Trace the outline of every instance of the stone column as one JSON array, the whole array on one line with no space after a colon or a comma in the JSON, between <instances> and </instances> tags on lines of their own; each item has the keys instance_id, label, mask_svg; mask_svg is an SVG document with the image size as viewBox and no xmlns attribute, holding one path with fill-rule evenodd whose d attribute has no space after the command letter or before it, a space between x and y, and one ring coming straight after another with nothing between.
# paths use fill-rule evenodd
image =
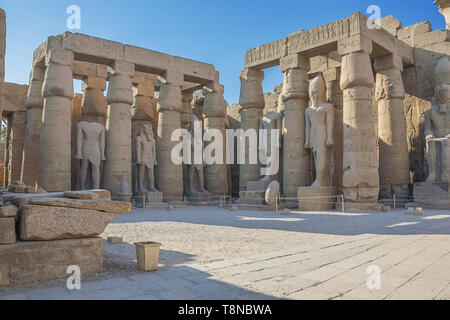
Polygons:
<instances>
[{"instance_id":1,"label":"stone column","mask_svg":"<svg viewBox=\"0 0 450 320\"><path fill-rule=\"evenodd\" d=\"M284 74L284 78L282 94L282 98L284 102L284 118L283 151L283 193L286 198L296 198L298 187L310 185L312 180L311 173L311 166L312 162L310 150L304 148L305 142L305 111L308 106L309 98L308 92L309 88L308 72L309 66L309 58L299 55L285 57L281 59L280 64L281 70Z\"/></svg>"},{"instance_id":2,"label":"stone column","mask_svg":"<svg viewBox=\"0 0 450 320\"><path fill-rule=\"evenodd\" d=\"M404 104L405 92L402 79L403 63L401 57L396 54L391 54L384 57L376 59L374 66L377 73L376 80L376 98L378 106L378 134L379 156L380 198L392 198L393 194L407 196L409 192L410 173L409 166L409 158L407 142L407 137L406 120L404 112Z\"/></svg>"},{"instance_id":3,"label":"stone column","mask_svg":"<svg viewBox=\"0 0 450 320\"><path fill-rule=\"evenodd\" d=\"M83 95L79 94L74 94L71 105L71 119L72 123L71 136L71 178L72 190L80 190L79 179L79 161L76 157L77 153L77 146L78 124L82 119L82 109Z\"/></svg>"},{"instance_id":4,"label":"stone column","mask_svg":"<svg viewBox=\"0 0 450 320\"><path fill-rule=\"evenodd\" d=\"M184 80L183 73L166 72L163 76L165 82L160 84L159 98L157 106L158 116L159 117L158 124L157 157L158 165L156 168L156 179L157 189L163 192L163 202L172 202L181 201L183 197L183 178L182 165L178 165L173 162L171 158L172 149L180 142L176 141L171 141L171 137L174 130L181 128L181 123L180 114L183 110L181 86Z\"/></svg>"},{"instance_id":5,"label":"stone column","mask_svg":"<svg viewBox=\"0 0 450 320\"><path fill-rule=\"evenodd\" d=\"M339 53L342 57L341 81L340 82L344 97L343 116L343 145L343 186L344 196L347 201L358 202L377 202L379 193L379 184L378 163L373 106L373 90L374 80L370 57L372 50L372 42L368 39L358 35L338 42Z\"/></svg>"},{"instance_id":6,"label":"stone column","mask_svg":"<svg viewBox=\"0 0 450 320\"><path fill-rule=\"evenodd\" d=\"M103 177L103 187L111 192L112 197L117 198L121 192L121 185L124 180L131 188L132 184L132 143L131 132L132 128L131 115L131 106L133 103L133 94L131 77L133 76L135 69L134 64L124 61L117 60L112 64L113 73L110 78L108 90L106 99L108 104L107 111L105 161Z\"/></svg>"},{"instance_id":7,"label":"stone column","mask_svg":"<svg viewBox=\"0 0 450 320\"><path fill-rule=\"evenodd\" d=\"M3 95L4 82L5 70L5 61L6 41L6 15L4 11L5 10L0 9L0 91ZM0 99L0 116L2 115L3 111L3 99Z\"/></svg>"},{"instance_id":8,"label":"stone column","mask_svg":"<svg viewBox=\"0 0 450 320\"><path fill-rule=\"evenodd\" d=\"M260 70L247 68L242 71L240 75L241 83L240 102L238 103L242 106L241 117L241 128L245 131L251 129L255 130L257 135L259 131L259 121L263 113L265 103L262 86L262 82L264 78L264 72ZM244 192L247 188L247 182L260 180L261 176L260 168L258 164L249 164L249 143L248 139L245 143L245 164L240 164L240 190ZM257 150L257 144L254 149Z\"/></svg>"},{"instance_id":9,"label":"stone column","mask_svg":"<svg viewBox=\"0 0 450 320\"><path fill-rule=\"evenodd\" d=\"M181 128L188 129L189 125L189 120L191 109L191 105L194 97L192 93L188 92L183 92L182 95L182 101L183 109L180 115L181 124ZM183 183L184 195L187 196L188 189L187 172L187 165L183 163ZM198 119L202 122L201 118Z\"/></svg>"},{"instance_id":10,"label":"stone column","mask_svg":"<svg viewBox=\"0 0 450 320\"><path fill-rule=\"evenodd\" d=\"M12 185L21 178L21 174L23 153L25 132L26 120L26 112L13 112L8 118L8 122L11 122L11 129L10 133L8 150L9 154L8 171L8 185Z\"/></svg>"},{"instance_id":11,"label":"stone column","mask_svg":"<svg viewBox=\"0 0 450 320\"><path fill-rule=\"evenodd\" d=\"M339 193L342 194L343 161L343 94L340 85L340 68L330 68L323 72L326 83L327 91L327 100L334 105L334 146L333 144L334 164L335 170L333 180L333 186L337 188Z\"/></svg>"},{"instance_id":12,"label":"stone column","mask_svg":"<svg viewBox=\"0 0 450 320\"><path fill-rule=\"evenodd\" d=\"M71 65L75 57L72 52L59 49L52 49L46 58L46 64L47 68L42 92L44 100L42 124L40 141L37 185L49 192L65 191L71 189L71 102L74 94L73 83L73 78Z\"/></svg>"},{"instance_id":13,"label":"stone column","mask_svg":"<svg viewBox=\"0 0 450 320\"><path fill-rule=\"evenodd\" d=\"M133 91L134 89L134 102L131 113L132 115L132 162L136 163L135 145L136 141L135 139L139 134L141 127L145 124L149 124L153 125L156 112L157 101L154 97L156 78L152 77L136 76L132 80L134 84ZM133 164L133 193L136 189L136 169ZM154 134L157 130L157 128L153 128Z\"/></svg>"},{"instance_id":14,"label":"stone column","mask_svg":"<svg viewBox=\"0 0 450 320\"><path fill-rule=\"evenodd\" d=\"M28 186L35 187L37 181L38 163L40 139L40 135L42 124L43 101L42 90L45 74L45 68L39 67L34 67L30 75L30 84L26 101L27 113L26 127L24 143L24 148L22 165L21 180Z\"/></svg>"},{"instance_id":15,"label":"stone column","mask_svg":"<svg viewBox=\"0 0 450 320\"><path fill-rule=\"evenodd\" d=\"M222 133L224 150L223 148L223 155L222 164L205 165L204 171L205 185L206 190L213 196L220 196L228 194L228 172L226 162L226 132L225 123L227 114L226 111L226 103L223 97L224 88L219 83L215 82L212 86L211 91L206 90L205 100L203 109L204 119L204 130L213 129L217 129ZM208 143L209 142L205 142L205 149Z\"/></svg>"},{"instance_id":16,"label":"stone column","mask_svg":"<svg viewBox=\"0 0 450 320\"><path fill-rule=\"evenodd\" d=\"M82 87L83 92L82 109L82 121L91 122L95 122L104 125L106 124L107 104L105 99L104 92L106 88L106 78L88 76L83 80Z\"/></svg>"}]
</instances>

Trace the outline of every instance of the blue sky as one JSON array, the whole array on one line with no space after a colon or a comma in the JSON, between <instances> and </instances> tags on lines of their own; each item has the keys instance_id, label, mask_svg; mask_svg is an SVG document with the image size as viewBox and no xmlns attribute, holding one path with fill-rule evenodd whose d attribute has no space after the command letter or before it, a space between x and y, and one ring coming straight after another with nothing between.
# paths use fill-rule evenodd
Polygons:
<instances>
[{"instance_id":1,"label":"blue sky","mask_svg":"<svg viewBox=\"0 0 450 320\"><path fill-rule=\"evenodd\" d=\"M378 5L382 11L382 16L392 15L401 21L404 26L427 20L433 24L433 29L445 29L445 21L433 4L433 0L323 0L319 1L309 0L272 1L259 0L127 0L0 0L0 5L7 13L7 25L6 82L27 83L34 49L49 36L69 31L66 26L67 15L66 10L69 5L75 4L81 8L81 33L121 42L213 64L221 75L221 82L225 87L225 98L231 104L238 102L240 87L239 75L244 63L244 55L246 50L283 37L300 29L308 29L346 17L352 12L359 11L365 13L369 5ZM263 84L265 92L272 92L274 86L282 82L282 75L278 67L266 70L266 76ZM76 91L80 90L79 84L75 84Z\"/></svg>"}]
</instances>

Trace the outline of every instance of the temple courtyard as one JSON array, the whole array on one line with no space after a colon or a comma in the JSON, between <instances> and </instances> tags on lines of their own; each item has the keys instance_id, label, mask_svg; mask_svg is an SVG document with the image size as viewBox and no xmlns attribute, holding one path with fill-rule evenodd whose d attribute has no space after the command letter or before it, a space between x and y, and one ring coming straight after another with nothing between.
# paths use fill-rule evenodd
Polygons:
<instances>
[{"instance_id":1,"label":"temple courtyard","mask_svg":"<svg viewBox=\"0 0 450 320\"><path fill-rule=\"evenodd\" d=\"M215 207L189 207L171 211L160 209L135 209L129 214L120 215L103 233L105 254L104 273L81 278L81 290L67 290L65 279L0 290L0 299L84 299L88 300L109 299L244 299L264 300L269 299L450 299L450 210L426 210L426 216L405 215L405 209L373 213L311 212L294 211L289 215L265 211L236 211ZM151 273L138 272L136 268L136 252L133 244L138 241L156 241L162 243L159 270ZM109 235L123 237L123 243L113 244L106 241ZM374 279L373 269L382 273Z\"/></svg>"}]
</instances>

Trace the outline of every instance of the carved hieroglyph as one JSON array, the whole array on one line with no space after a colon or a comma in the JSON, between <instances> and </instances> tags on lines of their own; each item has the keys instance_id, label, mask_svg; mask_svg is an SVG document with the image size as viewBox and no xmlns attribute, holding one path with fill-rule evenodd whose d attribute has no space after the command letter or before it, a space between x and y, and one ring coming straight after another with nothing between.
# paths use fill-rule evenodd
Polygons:
<instances>
[{"instance_id":1,"label":"carved hieroglyph","mask_svg":"<svg viewBox=\"0 0 450 320\"><path fill-rule=\"evenodd\" d=\"M427 182L434 183L446 183L450 182L450 62L447 56L443 56L436 67L434 74L436 83L434 103L431 109L425 113L425 128L426 144L427 148L426 153L427 154L428 174Z\"/></svg>"},{"instance_id":2,"label":"carved hieroglyph","mask_svg":"<svg viewBox=\"0 0 450 320\"><path fill-rule=\"evenodd\" d=\"M334 143L333 134L334 136L334 106L325 102L325 97L326 93L325 84L322 74L320 74L311 81L309 93L312 104L305 112L306 122L306 129L305 148L312 150L314 161L316 178L311 187L332 187L334 169L333 156L333 151L332 147Z\"/></svg>"},{"instance_id":3,"label":"carved hieroglyph","mask_svg":"<svg viewBox=\"0 0 450 320\"><path fill-rule=\"evenodd\" d=\"M153 132L153 128L151 124L144 124L140 130L140 134L136 138L136 154L137 176L137 192L141 193L152 192L157 192L154 183L154 169L157 165L156 154L156 141Z\"/></svg>"},{"instance_id":4,"label":"carved hieroglyph","mask_svg":"<svg viewBox=\"0 0 450 320\"><path fill-rule=\"evenodd\" d=\"M78 123L77 128L77 152L76 159L81 161L79 168L80 190L94 189L100 189L100 168L101 162L105 160L105 128L102 124L96 123L90 123L83 121ZM89 186L88 178L91 178L91 186Z\"/></svg>"}]
</instances>

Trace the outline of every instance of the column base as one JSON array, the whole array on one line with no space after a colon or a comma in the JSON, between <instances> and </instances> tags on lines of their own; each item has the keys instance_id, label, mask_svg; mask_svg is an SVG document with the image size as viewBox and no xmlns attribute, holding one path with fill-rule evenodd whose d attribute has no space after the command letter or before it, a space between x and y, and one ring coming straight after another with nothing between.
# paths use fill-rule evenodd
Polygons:
<instances>
[{"instance_id":1,"label":"column base","mask_svg":"<svg viewBox=\"0 0 450 320\"><path fill-rule=\"evenodd\" d=\"M256 191L241 191L239 194L239 199L238 203L241 204L263 205L265 205L265 190L258 190Z\"/></svg>"},{"instance_id":2,"label":"column base","mask_svg":"<svg viewBox=\"0 0 450 320\"><path fill-rule=\"evenodd\" d=\"M424 182L420 183L415 183L414 188L414 206L418 206L431 209L445 209L450 210L450 192L448 187L448 183L433 183Z\"/></svg>"},{"instance_id":3,"label":"column base","mask_svg":"<svg viewBox=\"0 0 450 320\"><path fill-rule=\"evenodd\" d=\"M304 211L322 211L333 210L335 207L335 205L337 190L335 187L301 187L297 189L298 206L299 210Z\"/></svg>"},{"instance_id":4,"label":"column base","mask_svg":"<svg viewBox=\"0 0 450 320\"><path fill-rule=\"evenodd\" d=\"M373 202L355 202L345 201L344 204L344 208L342 208L342 203L343 202L339 201L336 204L336 209L341 211L344 209L345 212L356 213L377 212L382 212L383 210L383 206L385 206L381 203Z\"/></svg>"},{"instance_id":5,"label":"column base","mask_svg":"<svg viewBox=\"0 0 450 320\"><path fill-rule=\"evenodd\" d=\"M155 205L160 204L158 205L163 205L163 196L162 192L156 191L158 192L136 192L134 196L134 199L136 203L136 206L142 208L147 208L149 204L150 205Z\"/></svg>"}]
</instances>

